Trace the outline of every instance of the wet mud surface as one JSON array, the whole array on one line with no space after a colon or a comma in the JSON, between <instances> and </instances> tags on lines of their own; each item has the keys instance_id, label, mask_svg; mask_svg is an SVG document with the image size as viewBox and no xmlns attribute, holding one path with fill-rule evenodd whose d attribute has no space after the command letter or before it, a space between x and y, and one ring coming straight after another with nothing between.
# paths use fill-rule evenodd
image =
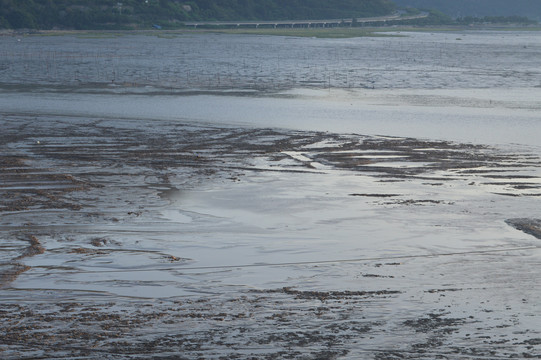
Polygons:
<instances>
[{"instance_id":1,"label":"wet mud surface","mask_svg":"<svg viewBox=\"0 0 541 360\"><path fill-rule=\"evenodd\" d=\"M441 141L270 129L232 128L165 122L153 123L131 119L97 120L44 116L2 115L0 192L1 238L0 358L10 359L69 358L114 359L322 359L345 358L390 359L472 359L541 358L541 339L537 279L541 256L538 243L539 219L513 216L521 212L507 210L516 200L527 213L541 193L540 162L536 153ZM193 192L212 193L216 209L225 193L247 193L255 183L255 191L281 192L286 185L290 200L315 209L322 219L313 222L265 223L254 230L252 222L229 222L228 216L197 212L205 197L193 199L179 194ZM325 203L359 206L393 228L390 240L409 233L397 252L383 253L361 243L338 253L325 250L303 259L306 248L318 248L318 231L324 239L372 232L360 217L348 222L357 209L334 218ZM504 240L485 247L483 234L469 218L486 221L487 213ZM296 206L279 197L261 199L249 192L247 201L261 203L267 215ZM260 248L270 247L262 257L249 258L243 251L253 242ZM427 237L443 239L439 248L412 238L435 228ZM446 239L446 233L463 236L466 245L456 248ZM326 185L327 181L363 181L359 187ZM432 213L440 221L427 227L416 224ZM456 219L466 230L455 234L451 217L470 211ZM285 243L305 241L305 245L290 250ZM226 200L225 208L233 212L237 207ZM193 251L204 243L211 249ZM207 235L225 239L209 241ZM412 221L420 230L410 228Z\"/></svg>"},{"instance_id":2,"label":"wet mud surface","mask_svg":"<svg viewBox=\"0 0 541 360\"><path fill-rule=\"evenodd\" d=\"M0 37L0 340L0 359L514 359L541 358L540 216L541 170L538 124L541 51L538 32L462 32L458 33L419 33L390 38L316 39L226 35L140 36Z\"/></svg>"}]
</instances>

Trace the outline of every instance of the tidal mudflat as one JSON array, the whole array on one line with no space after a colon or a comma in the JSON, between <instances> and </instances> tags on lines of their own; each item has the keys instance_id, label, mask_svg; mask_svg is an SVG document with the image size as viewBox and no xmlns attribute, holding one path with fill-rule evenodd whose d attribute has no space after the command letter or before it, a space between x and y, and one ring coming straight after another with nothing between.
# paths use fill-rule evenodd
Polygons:
<instances>
[{"instance_id":1,"label":"tidal mudflat","mask_svg":"<svg viewBox=\"0 0 541 360\"><path fill-rule=\"evenodd\" d=\"M146 36L88 39L65 37L0 38L5 43L1 76L0 244L0 357L8 359L62 358L121 359L172 358L343 359L541 358L539 269L541 265L539 200L541 195L541 144L537 139L540 110L539 35L535 33L474 33L410 34L406 37L338 40L209 35L164 39ZM289 48L297 51L278 66L264 61ZM105 76L110 52L114 75L134 76L121 82ZM302 83L310 75L325 78L334 71L333 81ZM172 50L160 62L152 47ZM360 80L368 70L375 82L367 88ZM188 59L189 50L201 52L198 63ZM415 57L409 50L428 53L433 59ZM307 74L290 77L284 68L296 73L306 67ZM251 70L259 73L262 82L252 82ZM187 68L191 77L198 84L184 82ZM220 87L208 80L220 74ZM225 68L229 71L229 85L224 85ZM347 87L335 81L345 75Z\"/></svg>"}]
</instances>

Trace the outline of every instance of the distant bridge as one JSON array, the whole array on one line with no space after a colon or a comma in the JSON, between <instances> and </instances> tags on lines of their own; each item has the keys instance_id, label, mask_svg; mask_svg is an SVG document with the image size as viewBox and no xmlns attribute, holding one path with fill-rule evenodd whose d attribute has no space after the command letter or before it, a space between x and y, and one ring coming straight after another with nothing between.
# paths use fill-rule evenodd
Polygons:
<instances>
[{"instance_id":1,"label":"distant bridge","mask_svg":"<svg viewBox=\"0 0 541 360\"><path fill-rule=\"evenodd\" d=\"M195 28L199 26L234 27L248 27L257 28L262 27L285 28L306 27L304 28L319 27L332 27L348 25L351 26L354 22L359 23L377 23L391 21L400 21L418 19L427 17L429 13L422 13L418 15L404 16L397 14L379 17L340 19L310 20L294 20L272 21L210 21L188 22L183 23L186 26L191 26Z\"/></svg>"}]
</instances>

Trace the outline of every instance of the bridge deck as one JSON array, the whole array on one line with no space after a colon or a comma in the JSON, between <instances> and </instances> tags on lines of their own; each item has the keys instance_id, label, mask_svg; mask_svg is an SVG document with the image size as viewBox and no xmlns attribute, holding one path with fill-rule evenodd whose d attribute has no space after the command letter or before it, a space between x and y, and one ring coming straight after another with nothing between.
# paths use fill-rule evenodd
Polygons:
<instances>
[{"instance_id":1,"label":"bridge deck","mask_svg":"<svg viewBox=\"0 0 541 360\"><path fill-rule=\"evenodd\" d=\"M422 14L410 16L402 16L395 14L386 16L365 18L335 19L307 20L291 20L269 21L209 21L185 22L184 25L196 27L199 26L220 26L243 27L257 27L261 26L284 27L307 26L307 27L316 26L336 26L346 24L351 24L355 21L359 23L385 22L390 21L400 21L424 18L428 16L427 12Z\"/></svg>"}]
</instances>

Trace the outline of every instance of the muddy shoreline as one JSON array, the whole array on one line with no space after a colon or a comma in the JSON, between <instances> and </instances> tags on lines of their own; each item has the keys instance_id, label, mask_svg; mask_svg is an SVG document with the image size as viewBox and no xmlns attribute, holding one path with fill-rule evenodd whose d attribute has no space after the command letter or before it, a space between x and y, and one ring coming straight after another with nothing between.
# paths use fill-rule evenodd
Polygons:
<instances>
[{"instance_id":1,"label":"muddy shoreline","mask_svg":"<svg viewBox=\"0 0 541 360\"><path fill-rule=\"evenodd\" d=\"M220 187L226 192L255 184L277 190L270 181L328 181L328 176L366 181L366 189L316 187L314 193L297 192L296 201L336 201L324 194L328 192L343 201L389 216L381 220L394 223L393 213L436 213L447 216L473 208L460 197L448 194L477 194L487 207L493 202L536 199L541 193L538 155L525 152L510 152L487 146L420 139L249 128L229 128L169 122L152 123L132 119L96 120L3 114L0 163L2 229L1 325L0 357L10 359L68 358L153 359L285 359L371 358L375 359L496 358L541 358L541 335L537 326L537 288L524 286L537 278L540 252L532 230L540 220L518 221L492 210L509 233L510 240L497 246L433 252L404 254L401 260L366 260L347 262L297 264L279 256L273 266L242 257L227 265L186 254L215 226L215 234L232 233L239 240L244 236L238 225L227 225L223 217L185 212L164 220L163 215L179 206L190 208L189 199L178 195L192 191L211 192ZM234 278L258 271L281 271L300 278L254 286ZM194 243L168 248L156 234L174 225L170 233L184 238L194 236ZM251 240L282 234L269 225L264 232L246 231ZM152 295L152 288L157 288L173 283L172 295ZM521 292L502 287L507 277L514 278ZM124 296L121 289L145 289L138 295ZM340 278L352 282L349 288L332 280ZM347 229L348 222L330 228ZM525 233L513 232L511 225ZM444 223L435 226L452 229Z\"/></svg>"}]
</instances>

